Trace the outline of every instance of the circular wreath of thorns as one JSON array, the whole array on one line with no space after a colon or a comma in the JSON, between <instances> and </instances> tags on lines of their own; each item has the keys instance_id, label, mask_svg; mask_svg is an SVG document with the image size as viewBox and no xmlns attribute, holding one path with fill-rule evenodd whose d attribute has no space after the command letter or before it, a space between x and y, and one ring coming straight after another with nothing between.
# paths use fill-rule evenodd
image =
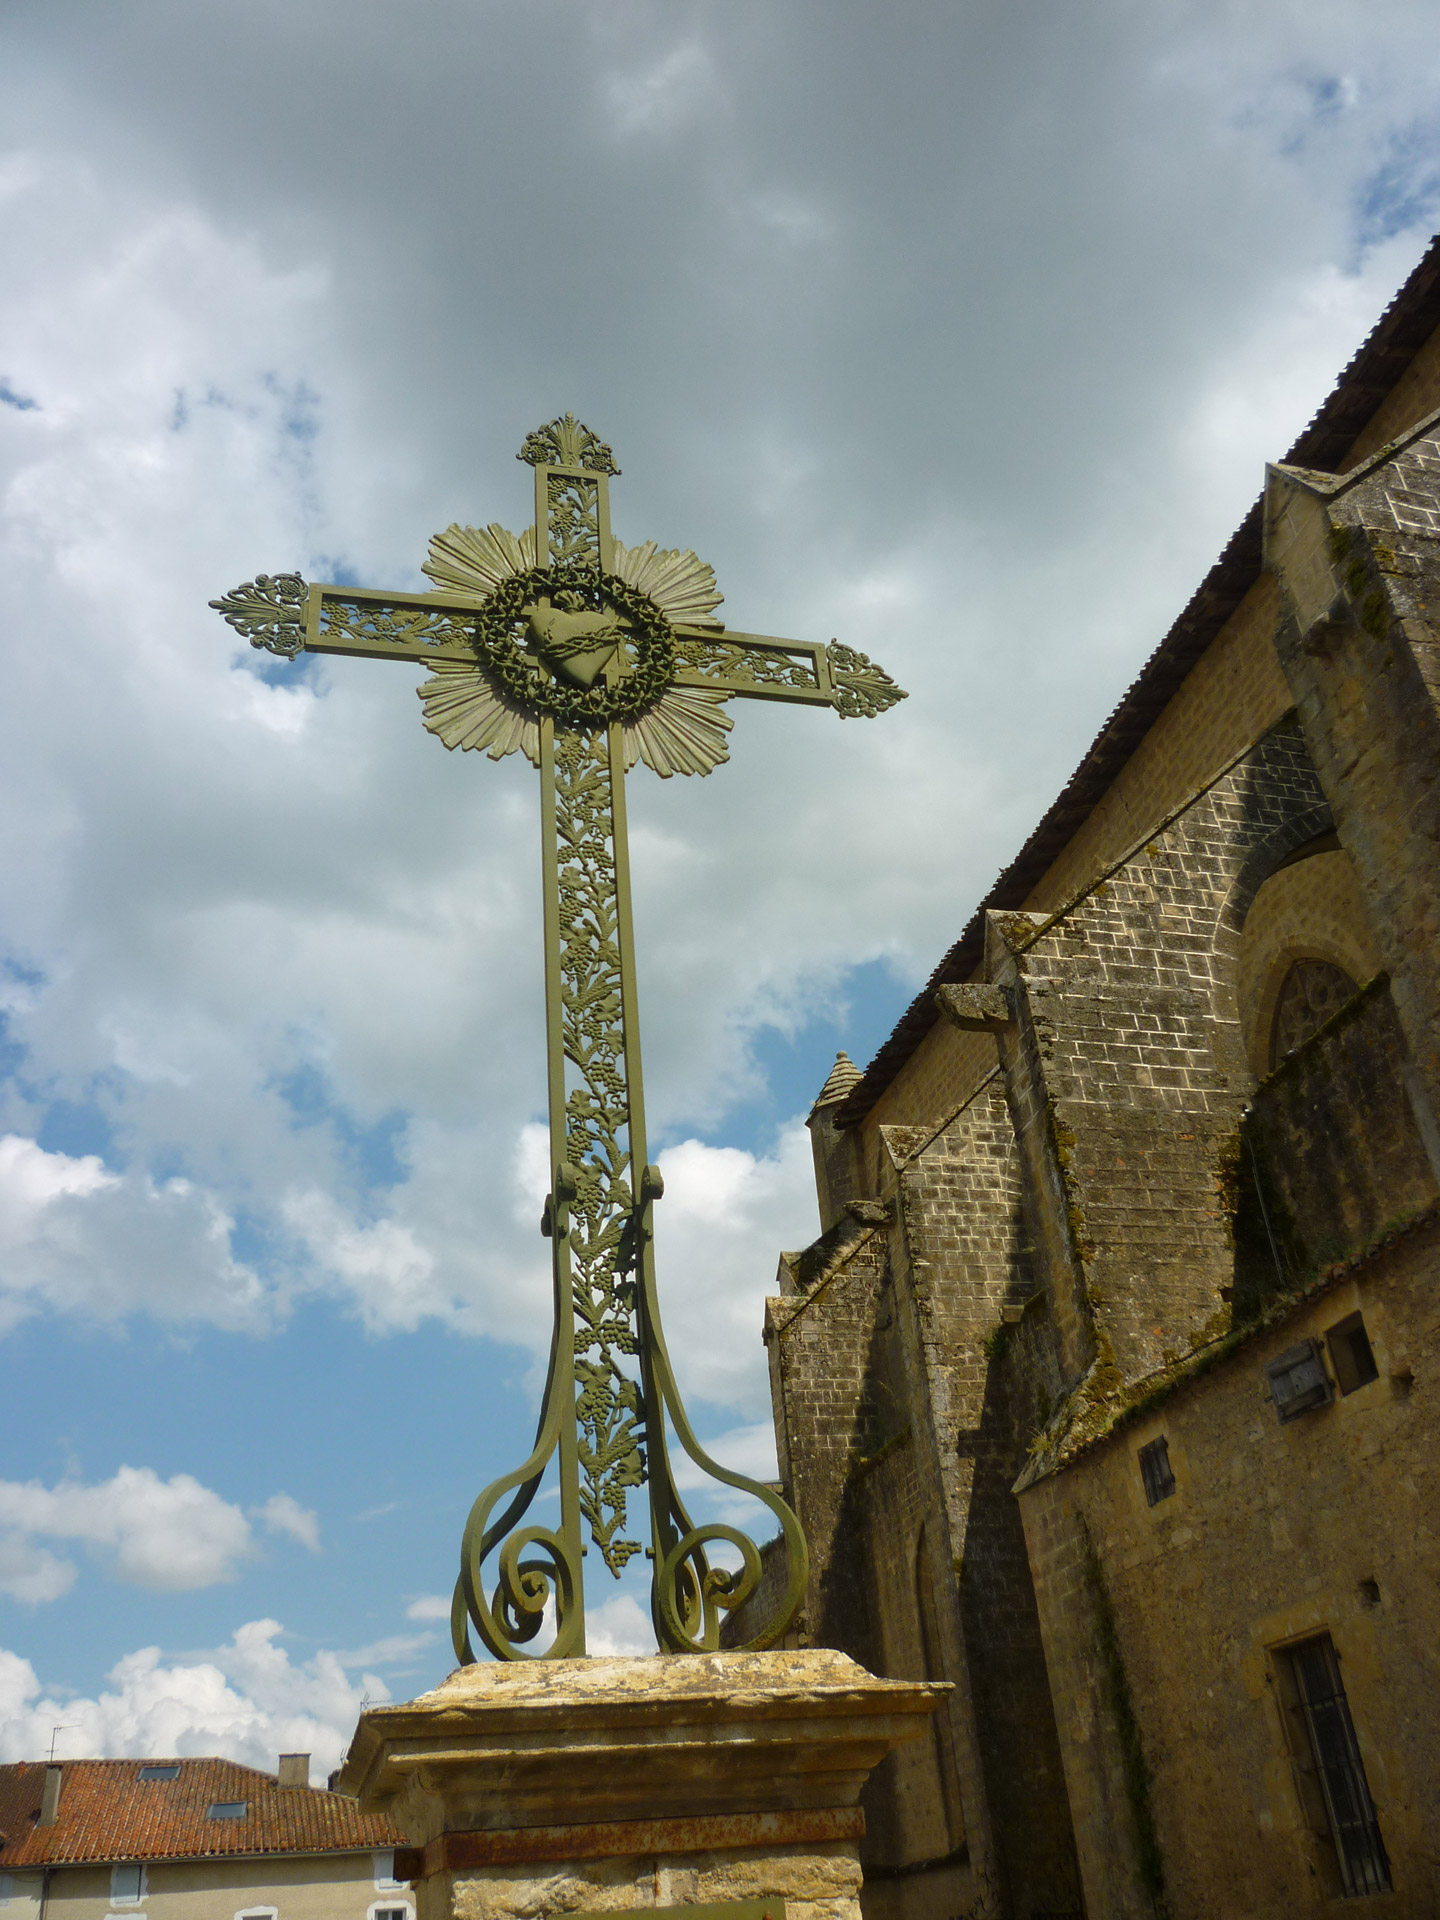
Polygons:
<instances>
[{"instance_id":1,"label":"circular wreath of thorns","mask_svg":"<svg viewBox=\"0 0 1440 1920\"><path fill-rule=\"evenodd\" d=\"M590 567L554 565L516 574L503 582L476 618L476 644L482 660L514 704L542 711L563 726L584 728L636 719L656 703L669 687L675 667L675 640L669 621L651 598L616 575ZM529 604L541 597L555 598L566 593L577 595L587 607L612 609L626 616L637 652L632 671L613 685L603 682L584 688L557 679L545 680L517 641L515 629Z\"/></svg>"}]
</instances>

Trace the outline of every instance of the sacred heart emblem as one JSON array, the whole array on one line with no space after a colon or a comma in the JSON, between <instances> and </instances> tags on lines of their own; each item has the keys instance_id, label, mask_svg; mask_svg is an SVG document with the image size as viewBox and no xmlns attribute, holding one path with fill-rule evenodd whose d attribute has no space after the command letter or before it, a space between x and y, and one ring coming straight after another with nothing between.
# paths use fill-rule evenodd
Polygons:
<instances>
[{"instance_id":1,"label":"sacred heart emblem","mask_svg":"<svg viewBox=\"0 0 1440 1920\"><path fill-rule=\"evenodd\" d=\"M540 606L528 611L528 634L538 654L554 671L582 688L590 688L614 656L624 631L613 613L591 610L573 610L557 606Z\"/></svg>"}]
</instances>

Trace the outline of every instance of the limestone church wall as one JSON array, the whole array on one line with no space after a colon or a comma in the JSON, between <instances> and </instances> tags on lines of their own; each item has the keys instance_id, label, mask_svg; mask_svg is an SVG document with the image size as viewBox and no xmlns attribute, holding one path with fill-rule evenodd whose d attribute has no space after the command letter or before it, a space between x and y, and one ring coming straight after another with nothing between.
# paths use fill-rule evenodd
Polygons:
<instances>
[{"instance_id":1,"label":"limestone church wall","mask_svg":"<svg viewBox=\"0 0 1440 1920\"><path fill-rule=\"evenodd\" d=\"M1028 898L1027 908L1053 912L1096 878L1144 834L1280 718L1292 701L1272 643L1279 602L1273 582L1263 578L1253 587L1171 701L1104 798ZM942 1024L933 1027L858 1129L852 1148L875 1184L879 1163L878 1128L888 1124L936 1123L966 1099L993 1063L992 1049L981 1036L960 1034Z\"/></svg>"},{"instance_id":2,"label":"limestone church wall","mask_svg":"<svg viewBox=\"0 0 1440 1920\"><path fill-rule=\"evenodd\" d=\"M803 1631L885 1672L953 1683L934 1735L873 1783L865 1900L871 1920L1321 1914L1345 1889L1334 1793L1344 1773L1386 1912L1440 1911L1433 1791L1440 1710L1434 1406L1440 1216L1440 420L1410 424L1440 400L1440 242L1338 389L1320 445L1363 464L1341 482L1288 467L1271 472L1261 571L1019 910L987 913L975 989L947 989L942 1020L916 1033L867 1112L823 1098L812 1117L826 1234L787 1262L767 1324L783 1473L816 1554ZM1319 1769L1308 1688L1324 1670L1329 1733L1349 1725L1348 1773ZM1282 1423L1277 1382L1294 1376L1313 1398Z\"/></svg>"},{"instance_id":3,"label":"limestone church wall","mask_svg":"<svg viewBox=\"0 0 1440 1920\"><path fill-rule=\"evenodd\" d=\"M1011 1484L1022 1465L1033 1405L996 1392L991 1362L996 1326L1018 1322L1035 1287L1017 1158L1003 1090L992 1066L987 1086L939 1128L884 1129L880 1221L817 1264L786 1263L791 1293L770 1303L767 1324L784 1475L810 1541L813 1575L805 1631L820 1644L841 1644L881 1675L951 1680L949 1710L935 1716L931 1746L898 1750L867 1789L866 1909L869 1916L1075 1911L1079 1889L1037 1618Z\"/></svg>"},{"instance_id":4,"label":"limestone church wall","mask_svg":"<svg viewBox=\"0 0 1440 1920\"><path fill-rule=\"evenodd\" d=\"M1296 1643L1331 1636L1396 1889L1374 1904L1388 1914L1433 1915L1440 1881L1432 1788L1440 1763L1434 1647L1440 1643L1440 1456L1428 1385L1437 1375L1435 1279L1440 1243L1434 1226L1398 1242L1360 1276L1335 1284L1060 1473L1038 1483L1021 1498L1091 1915L1152 1920L1158 1895L1175 1917L1243 1913L1251 1920L1281 1920L1329 1911L1343 1891L1312 1759L1285 1699L1285 1655ZM1304 1338L1319 1339L1360 1311L1377 1364L1376 1378L1291 1422L1280 1424L1263 1368ZM1148 1505L1138 1454L1164 1441L1174 1493Z\"/></svg>"}]
</instances>

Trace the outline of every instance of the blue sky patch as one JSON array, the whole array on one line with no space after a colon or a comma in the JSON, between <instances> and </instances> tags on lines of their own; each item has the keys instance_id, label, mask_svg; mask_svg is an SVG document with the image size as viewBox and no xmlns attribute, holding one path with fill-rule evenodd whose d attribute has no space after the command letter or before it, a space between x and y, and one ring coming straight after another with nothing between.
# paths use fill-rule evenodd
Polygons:
<instances>
[{"instance_id":1,"label":"blue sky patch","mask_svg":"<svg viewBox=\"0 0 1440 1920\"><path fill-rule=\"evenodd\" d=\"M396 1109L365 1125L335 1100L327 1075L312 1063L306 1063L271 1083L290 1109L297 1127L328 1126L355 1176L368 1188L388 1188L403 1183L410 1171L402 1156L403 1138L410 1115Z\"/></svg>"},{"instance_id":2,"label":"blue sky patch","mask_svg":"<svg viewBox=\"0 0 1440 1920\"><path fill-rule=\"evenodd\" d=\"M1387 158L1362 185L1357 205L1357 242L1361 248L1371 247L1413 227L1432 224L1440 197L1440 139L1432 123L1416 123L1391 137Z\"/></svg>"},{"instance_id":3,"label":"blue sky patch","mask_svg":"<svg viewBox=\"0 0 1440 1920\"><path fill-rule=\"evenodd\" d=\"M835 995L837 1011L821 1014L790 1034L773 1025L761 1026L753 1036L749 1051L763 1081L763 1090L728 1108L712 1126L698 1129L703 1139L743 1147L758 1156L773 1151L776 1129L795 1116L808 1114L834 1063L837 1051L845 1050L862 1070L888 1036L914 994L886 959L876 959L847 968ZM698 1131L692 1121L667 1130L657 1146L667 1146Z\"/></svg>"}]
</instances>

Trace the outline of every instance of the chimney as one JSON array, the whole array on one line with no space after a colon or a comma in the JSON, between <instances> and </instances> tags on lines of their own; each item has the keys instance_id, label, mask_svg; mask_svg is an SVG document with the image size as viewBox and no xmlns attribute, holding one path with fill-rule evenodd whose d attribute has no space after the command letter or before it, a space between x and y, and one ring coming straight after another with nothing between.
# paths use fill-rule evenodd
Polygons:
<instances>
[{"instance_id":1,"label":"chimney","mask_svg":"<svg viewBox=\"0 0 1440 1920\"><path fill-rule=\"evenodd\" d=\"M50 1827L57 1823L63 1772L61 1765L47 1766L37 1827Z\"/></svg>"},{"instance_id":2,"label":"chimney","mask_svg":"<svg viewBox=\"0 0 1440 1920\"><path fill-rule=\"evenodd\" d=\"M277 1783L280 1788L308 1788L310 1783L310 1753L283 1753L279 1755Z\"/></svg>"}]
</instances>

